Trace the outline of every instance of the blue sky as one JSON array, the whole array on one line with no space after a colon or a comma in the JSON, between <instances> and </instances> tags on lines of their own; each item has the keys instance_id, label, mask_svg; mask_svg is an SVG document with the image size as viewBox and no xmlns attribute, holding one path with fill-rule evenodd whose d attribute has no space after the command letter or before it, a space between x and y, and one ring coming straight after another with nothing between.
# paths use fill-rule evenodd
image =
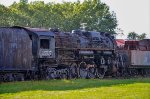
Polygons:
<instances>
[{"instance_id":1,"label":"blue sky","mask_svg":"<svg viewBox=\"0 0 150 99\"><path fill-rule=\"evenodd\" d=\"M150 38L150 0L101 0L101 1L106 3L110 8L110 10L115 12L117 17L118 23L119 24L118 27L122 29L124 34L126 34L123 36L118 36L118 38L125 38L128 32L130 32L135 31L135 32L140 34L143 33L147 33L147 37ZM11 5L14 1L18 2L21 0L0 0L0 4L7 6ZM75 0L28 0L29 2L34 1L45 1L43 2L47 3L51 1L55 2L68 1L77 1ZM80 0L82 1L84 0Z\"/></svg>"}]
</instances>

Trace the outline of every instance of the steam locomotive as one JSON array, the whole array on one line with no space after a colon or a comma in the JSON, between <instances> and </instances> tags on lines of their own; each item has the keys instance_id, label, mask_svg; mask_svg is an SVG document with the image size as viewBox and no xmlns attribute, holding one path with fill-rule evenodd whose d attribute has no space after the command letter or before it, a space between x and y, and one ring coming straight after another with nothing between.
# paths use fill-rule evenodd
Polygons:
<instances>
[{"instance_id":1,"label":"steam locomotive","mask_svg":"<svg viewBox=\"0 0 150 99\"><path fill-rule=\"evenodd\" d=\"M125 61L126 57L125 54L118 50L114 36L108 33L92 31L78 30L74 30L70 33L71 32L62 32L57 29L49 29L51 30L44 29L32 28L15 26L13 27L1 27L0 30L0 81L28 80L33 79L62 79L67 78L65 79L82 78L102 78L105 76L114 76L117 74L123 74L123 73L129 65L125 65ZM148 65L149 67L149 62Z\"/></svg>"}]
</instances>

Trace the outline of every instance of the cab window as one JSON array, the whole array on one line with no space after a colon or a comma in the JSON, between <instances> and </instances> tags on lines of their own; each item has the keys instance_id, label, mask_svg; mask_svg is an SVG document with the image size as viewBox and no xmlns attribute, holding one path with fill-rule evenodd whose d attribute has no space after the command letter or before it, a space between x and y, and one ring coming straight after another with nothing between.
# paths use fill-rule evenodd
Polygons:
<instances>
[{"instance_id":1,"label":"cab window","mask_svg":"<svg viewBox=\"0 0 150 99\"><path fill-rule=\"evenodd\" d=\"M45 49L49 49L50 48L50 44L49 39L40 39L40 48Z\"/></svg>"}]
</instances>

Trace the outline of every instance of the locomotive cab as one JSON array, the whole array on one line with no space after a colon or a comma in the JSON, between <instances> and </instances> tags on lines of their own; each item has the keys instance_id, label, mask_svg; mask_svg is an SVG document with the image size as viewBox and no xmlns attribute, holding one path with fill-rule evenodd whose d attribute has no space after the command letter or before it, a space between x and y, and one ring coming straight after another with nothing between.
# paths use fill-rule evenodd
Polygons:
<instances>
[{"instance_id":1,"label":"locomotive cab","mask_svg":"<svg viewBox=\"0 0 150 99\"><path fill-rule=\"evenodd\" d=\"M39 45L39 49L38 54L39 58L55 58L55 40L54 36L50 35L40 35L39 38L39 42L38 40Z\"/></svg>"}]
</instances>

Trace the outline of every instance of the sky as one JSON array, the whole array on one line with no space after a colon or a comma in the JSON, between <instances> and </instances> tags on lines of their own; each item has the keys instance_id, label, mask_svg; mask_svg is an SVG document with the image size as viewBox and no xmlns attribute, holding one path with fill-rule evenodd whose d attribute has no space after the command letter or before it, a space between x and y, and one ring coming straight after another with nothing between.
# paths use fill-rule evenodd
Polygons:
<instances>
[{"instance_id":1,"label":"sky","mask_svg":"<svg viewBox=\"0 0 150 99\"><path fill-rule=\"evenodd\" d=\"M128 33L133 31L139 34L145 33L147 34L147 38L150 38L150 0L100 0L105 3L110 7L110 11L114 11L116 14L116 15L118 22L118 28L121 28L122 32L125 35L118 35L117 38L126 38L127 34ZM0 4L7 6L11 5L14 1L18 2L21 0L0 0ZM78 1L76 0L28 0L29 2L34 1L45 1L43 2L47 3L51 1L55 2L68 1ZM84 0L79 0L82 1ZM120 33L119 31L118 33Z\"/></svg>"}]
</instances>

